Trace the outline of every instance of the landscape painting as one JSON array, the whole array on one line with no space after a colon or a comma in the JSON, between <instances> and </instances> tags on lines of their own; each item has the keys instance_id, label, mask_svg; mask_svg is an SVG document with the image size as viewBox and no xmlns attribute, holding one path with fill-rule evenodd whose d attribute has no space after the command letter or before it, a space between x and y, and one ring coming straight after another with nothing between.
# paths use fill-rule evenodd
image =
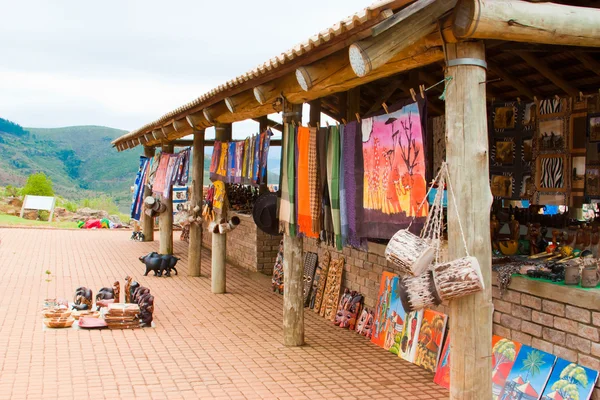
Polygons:
<instances>
[{"instance_id":1,"label":"landscape painting","mask_svg":"<svg viewBox=\"0 0 600 400\"><path fill-rule=\"evenodd\" d=\"M384 347L387 331L390 326L390 323L388 318L392 310L391 306L394 281L397 286L397 275L390 272L384 271L382 274L380 285L375 312L375 316L371 341L375 344L381 347Z\"/></svg>"},{"instance_id":2,"label":"landscape painting","mask_svg":"<svg viewBox=\"0 0 600 400\"><path fill-rule=\"evenodd\" d=\"M512 368L518 354L521 348L521 344L517 342L495 335L492 337L492 399L495 400L497 399L505 384L507 378Z\"/></svg>"},{"instance_id":3,"label":"landscape painting","mask_svg":"<svg viewBox=\"0 0 600 400\"><path fill-rule=\"evenodd\" d=\"M437 368L434 378L434 383L439 385L448 389L450 388L450 334L447 334L444 346Z\"/></svg>"},{"instance_id":4,"label":"landscape painting","mask_svg":"<svg viewBox=\"0 0 600 400\"><path fill-rule=\"evenodd\" d=\"M400 279L397 275L392 282L392 293L390 307L390 312L388 316L388 327L386 330L386 336L383 348L397 355L398 355L400 350L400 339L407 313L404 308L400 299L400 294L399 281Z\"/></svg>"},{"instance_id":5,"label":"landscape painting","mask_svg":"<svg viewBox=\"0 0 600 400\"><path fill-rule=\"evenodd\" d=\"M417 345L419 334L419 332L423 318L424 310L420 310L418 311L414 311L407 314L403 330L400 339L400 351L398 355L405 360L410 362L414 362L416 355Z\"/></svg>"},{"instance_id":6,"label":"landscape painting","mask_svg":"<svg viewBox=\"0 0 600 400\"><path fill-rule=\"evenodd\" d=\"M593 392L595 384L598 379L598 372L569 361L559 358L556 363L543 393L542 400L557 400L562 399L567 400L588 400Z\"/></svg>"},{"instance_id":7,"label":"landscape painting","mask_svg":"<svg viewBox=\"0 0 600 400\"><path fill-rule=\"evenodd\" d=\"M549 378L556 360L556 356L524 345L519 352L498 398L500 400L539 400Z\"/></svg>"},{"instance_id":8,"label":"landscape painting","mask_svg":"<svg viewBox=\"0 0 600 400\"><path fill-rule=\"evenodd\" d=\"M440 355L443 340L445 333L447 319L447 315L433 310L425 309L419 332L416 354L414 363L431 372L435 372Z\"/></svg>"}]
</instances>

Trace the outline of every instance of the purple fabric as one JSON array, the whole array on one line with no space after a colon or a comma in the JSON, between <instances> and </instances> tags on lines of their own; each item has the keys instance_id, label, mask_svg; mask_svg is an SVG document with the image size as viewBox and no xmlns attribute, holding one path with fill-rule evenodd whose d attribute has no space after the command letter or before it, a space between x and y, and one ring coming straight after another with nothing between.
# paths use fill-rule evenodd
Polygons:
<instances>
[{"instance_id":1,"label":"purple fabric","mask_svg":"<svg viewBox=\"0 0 600 400\"><path fill-rule=\"evenodd\" d=\"M357 179L362 183L363 176L362 155L362 146L360 126L355 120L345 125L343 140L343 161L343 169L345 190L346 216L348 227L348 231L347 244L353 247L361 249L366 248L366 240L361 240L357 233L357 227L356 210L357 204L362 204L362 195L357 202L357 198L363 190L357 192Z\"/></svg>"}]
</instances>

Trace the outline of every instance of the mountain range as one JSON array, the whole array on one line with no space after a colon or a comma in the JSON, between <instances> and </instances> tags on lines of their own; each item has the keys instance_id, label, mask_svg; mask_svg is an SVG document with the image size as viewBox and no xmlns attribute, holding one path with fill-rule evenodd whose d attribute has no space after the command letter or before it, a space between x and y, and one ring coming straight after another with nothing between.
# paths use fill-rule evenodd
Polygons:
<instances>
[{"instance_id":1,"label":"mountain range","mask_svg":"<svg viewBox=\"0 0 600 400\"><path fill-rule=\"evenodd\" d=\"M111 146L111 141L127 132L126 131L102 126L76 126L57 128L27 128L7 120L0 118L0 186L12 185L22 187L30 173L43 172L51 178L56 194L73 201L78 201L84 198L96 197L103 194L113 198L122 212L128 212L131 201L130 188L133 184L139 164L140 149L118 152ZM279 148L272 148L269 155L269 183L279 183ZM209 183L208 176L211 149L207 149L204 165L205 175L205 185Z\"/></svg>"}]
</instances>

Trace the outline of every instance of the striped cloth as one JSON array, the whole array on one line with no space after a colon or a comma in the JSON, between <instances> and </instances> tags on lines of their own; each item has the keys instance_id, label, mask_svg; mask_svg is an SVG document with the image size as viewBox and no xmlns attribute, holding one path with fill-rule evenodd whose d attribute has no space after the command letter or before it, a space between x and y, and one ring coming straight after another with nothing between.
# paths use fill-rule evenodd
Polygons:
<instances>
[{"instance_id":1,"label":"striped cloth","mask_svg":"<svg viewBox=\"0 0 600 400\"><path fill-rule=\"evenodd\" d=\"M362 206L363 198L363 178L364 174L362 146L361 126L358 122L354 121L347 124L344 128L344 132L342 144L343 149L342 154L342 169L344 176L345 210L348 233L347 240L347 244L356 248L366 251L367 243L365 239L361 239L357 233L357 216L356 209L357 205Z\"/></svg>"},{"instance_id":2,"label":"striped cloth","mask_svg":"<svg viewBox=\"0 0 600 400\"><path fill-rule=\"evenodd\" d=\"M308 165L310 201L310 211L312 223L312 231L318 233L322 230L320 215L322 204L322 199L320 194L321 190L319 174L318 156L317 149L317 135L318 133L317 128L309 128L309 154Z\"/></svg>"},{"instance_id":3,"label":"striped cloth","mask_svg":"<svg viewBox=\"0 0 600 400\"><path fill-rule=\"evenodd\" d=\"M340 131L338 126L332 126L329 130L329 135L327 149L327 176L332 219L333 223L333 229L335 237L335 245L338 250L342 250L341 224L340 211L340 189L339 185L340 167Z\"/></svg>"},{"instance_id":4,"label":"striped cloth","mask_svg":"<svg viewBox=\"0 0 600 400\"><path fill-rule=\"evenodd\" d=\"M282 165L280 177L279 221L279 231L294 237L296 236L295 203L294 199L295 193L295 127L290 124L285 124L284 133L282 143Z\"/></svg>"},{"instance_id":5,"label":"striped cloth","mask_svg":"<svg viewBox=\"0 0 600 400\"><path fill-rule=\"evenodd\" d=\"M345 185L343 160L344 154L344 150L343 145L344 141L345 129L344 125L340 125L340 130L339 149L340 153L339 160L339 166L340 170L339 179L340 201L340 213L341 235L341 247L345 246L348 235L348 225L346 205L346 198Z\"/></svg>"},{"instance_id":6,"label":"striped cloth","mask_svg":"<svg viewBox=\"0 0 600 400\"><path fill-rule=\"evenodd\" d=\"M301 233L308 237L318 238L318 233L313 233L312 226L311 205L309 175L309 162L310 132L308 127L299 127L297 133L297 174L298 178L297 183L298 188L297 192L298 224L298 233Z\"/></svg>"}]
</instances>

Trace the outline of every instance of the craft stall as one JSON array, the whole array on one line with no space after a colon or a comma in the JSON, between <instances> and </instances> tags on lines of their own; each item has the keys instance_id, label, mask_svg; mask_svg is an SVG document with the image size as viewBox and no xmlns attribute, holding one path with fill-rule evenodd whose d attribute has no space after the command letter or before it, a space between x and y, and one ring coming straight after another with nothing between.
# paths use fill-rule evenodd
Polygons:
<instances>
[{"instance_id":1,"label":"craft stall","mask_svg":"<svg viewBox=\"0 0 600 400\"><path fill-rule=\"evenodd\" d=\"M239 167L227 176L228 164L214 158L221 180L216 180L212 207L243 174L245 162L231 136L234 122L252 119L260 124L259 132L282 129L282 156L278 194L260 193L251 212L258 231L283 233L283 240L266 245L275 252L273 290L283 293L283 342L287 347L304 345L304 304L342 326L370 332L375 343L406 359L445 376L438 379L450 384L450 398L529 399L575 397L590 398L600 366L599 350L600 304L594 284L597 280L597 229L582 217L596 213L598 99L600 60L594 50L600 46L600 10L588 1L566 0L553 3L518 0L462 0L458 1L388 0L377 3L214 90L113 142L119 152L142 145L146 153L161 145L164 153L183 141L194 148L190 208L203 208L203 149L216 143L204 139L205 130L214 126L222 155ZM230 213L220 211L212 228L212 292L225 293L225 260L233 223ZM189 275L200 276L200 251L203 228L197 223L190 228ZM583 379L566 393L564 375L574 371ZM302 122L302 104L310 104L309 124ZM171 236L170 226L161 226L161 244ZM323 127L321 114L338 121ZM561 284L561 265L571 285ZM282 124L268 118L281 112ZM525 364L537 366L523 376Z\"/></svg>"}]
</instances>

